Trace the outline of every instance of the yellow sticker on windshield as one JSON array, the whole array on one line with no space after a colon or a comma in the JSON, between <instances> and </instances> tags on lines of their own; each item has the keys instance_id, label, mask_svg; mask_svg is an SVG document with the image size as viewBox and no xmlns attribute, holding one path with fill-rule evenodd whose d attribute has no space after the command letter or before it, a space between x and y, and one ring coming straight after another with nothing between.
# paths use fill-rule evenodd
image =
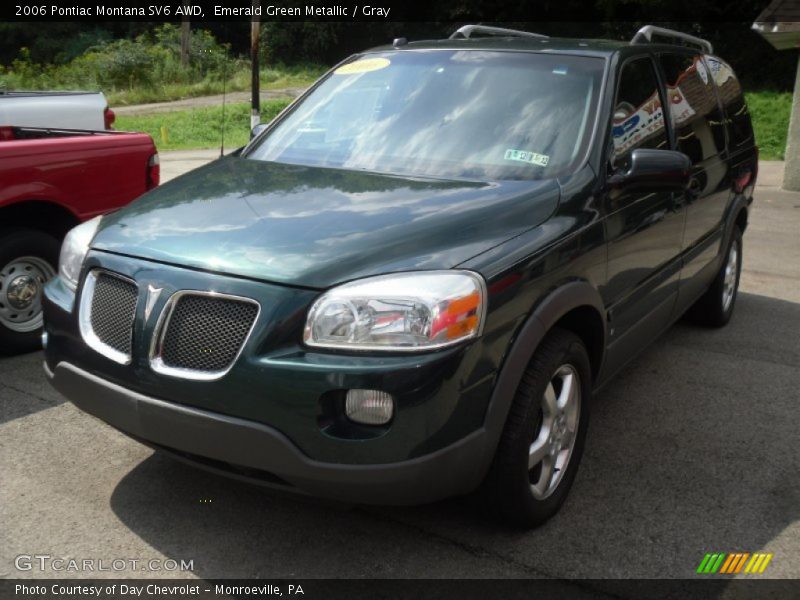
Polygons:
<instances>
[{"instance_id":1,"label":"yellow sticker on windshield","mask_svg":"<svg viewBox=\"0 0 800 600\"><path fill-rule=\"evenodd\" d=\"M334 75L354 74L374 71L382 69L390 65L390 60L382 57L370 58L359 60L344 65L338 68L334 71Z\"/></svg>"},{"instance_id":2,"label":"yellow sticker on windshield","mask_svg":"<svg viewBox=\"0 0 800 600\"><path fill-rule=\"evenodd\" d=\"M504 160L510 160L524 162L544 167L548 164L550 156L528 151L512 149L508 149L505 151Z\"/></svg>"}]
</instances>

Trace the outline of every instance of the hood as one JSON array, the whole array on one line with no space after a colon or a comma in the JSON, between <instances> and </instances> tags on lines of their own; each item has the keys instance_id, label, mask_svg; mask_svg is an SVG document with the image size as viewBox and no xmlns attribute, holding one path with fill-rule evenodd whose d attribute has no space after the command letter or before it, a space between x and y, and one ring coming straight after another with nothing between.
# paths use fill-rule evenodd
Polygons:
<instances>
[{"instance_id":1,"label":"hood","mask_svg":"<svg viewBox=\"0 0 800 600\"><path fill-rule=\"evenodd\" d=\"M554 211L558 201L558 185L554 180L477 183L401 177L362 172L281 164L227 156L161 186L124 208L104 218L93 241L93 248L189 267L310 288L324 288L359 277L397 271L451 268L546 220Z\"/></svg>"}]
</instances>

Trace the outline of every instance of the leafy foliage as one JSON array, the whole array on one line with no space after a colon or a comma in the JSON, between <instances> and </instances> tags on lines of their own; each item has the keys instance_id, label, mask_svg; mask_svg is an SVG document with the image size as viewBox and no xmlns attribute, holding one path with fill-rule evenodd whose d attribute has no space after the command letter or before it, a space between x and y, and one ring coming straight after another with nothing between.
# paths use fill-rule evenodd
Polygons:
<instances>
[{"instance_id":1,"label":"leafy foliage","mask_svg":"<svg viewBox=\"0 0 800 600\"><path fill-rule=\"evenodd\" d=\"M77 88L99 88L111 92L121 89L152 88L165 82L186 84L200 81L206 78L221 80L227 67L233 70L245 66L240 61L231 59L227 48L217 42L209 32L199 29L192 30L190 44L191 51L188 66L180 63L180 29L174 25L166 24L131 38L122 38L111 41L102 39L64 64L39 64L33 58L30 50L23 47L8 69L0 69L0 85L10 89L42 89L68 87ZM88 36L85 41L90 39L97 40L103 36Z\"/></svg>"}]
</instances>

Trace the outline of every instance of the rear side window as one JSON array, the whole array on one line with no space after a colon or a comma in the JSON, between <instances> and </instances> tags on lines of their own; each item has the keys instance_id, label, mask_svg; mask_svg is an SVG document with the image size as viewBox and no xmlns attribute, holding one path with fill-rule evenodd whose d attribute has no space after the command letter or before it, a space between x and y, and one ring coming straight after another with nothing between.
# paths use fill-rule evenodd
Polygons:
<instances>
[{"instance_id":1,"label":"rear side window","mask_svg":"<svg viewBox=\"0 0 800 600\"><path fill-rule=\"evenodd\" d=\"M686 54L663 54L658 57L666 79L666 91L671 122L676 133L677 149L687 155L693 163L698 163L725 150L725 134L723 120L709 71L700 55L693 56Z\"/></svg>"},{"instance_id":2,"label":"rear side window","mask_svg":"<svg viewBox=\"0 0 800 600\"><path fill-rule=\"evenodd\" d=\"M623 67L614 106L612 127L613 151L612 164L615 168L624 167L629 163L632 151L638 148L667 148L668 144L662 105L653 63L649 58L644 57L627 62Z\"/></svg>"},{"instance_id":3,"label":"rear side window","mask_svg":"<svg viewBox=\"0 0 800 600\"><path fill-rule=\"evenodd\" d=\"M740 84L730 66L719 58L711 56L706 56L706 61L709 67L711 77L717 88L725 113L731 149L735 149L739 146L749 146L754 144L754 136L751 121Z\"/></svg>"}]
</instances>

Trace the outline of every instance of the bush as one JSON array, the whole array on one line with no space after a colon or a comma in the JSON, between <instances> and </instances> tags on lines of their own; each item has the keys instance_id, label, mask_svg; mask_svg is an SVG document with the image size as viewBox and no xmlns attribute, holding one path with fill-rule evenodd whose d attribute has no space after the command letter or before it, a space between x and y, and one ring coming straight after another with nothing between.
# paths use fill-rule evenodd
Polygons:
<instances>
[{"instance_id":1,"label":"bush","mask_svg":"<svg viewBox=\"0 0 800 600\"><path fill-rule=\"evenodd\" d=\"M120 89L153 88L166 82L186 84L197 83L206 78L221 81L227 68L232 70L241 66L240 61L231 60L227 46L220 45L208 31L193 29L190 35L190 51L188 64L182 65L180 55L180 28L170 24L164 24L151 31L139 35L132 39L102 40L62 65L39 65L33 61L28 50L23 48L7 70L0 70L0 85L10 89L43 89L63 87L99 87L108 92ZM92 38L88 36L82 42Z\"/></svg>"}]
</instances>

